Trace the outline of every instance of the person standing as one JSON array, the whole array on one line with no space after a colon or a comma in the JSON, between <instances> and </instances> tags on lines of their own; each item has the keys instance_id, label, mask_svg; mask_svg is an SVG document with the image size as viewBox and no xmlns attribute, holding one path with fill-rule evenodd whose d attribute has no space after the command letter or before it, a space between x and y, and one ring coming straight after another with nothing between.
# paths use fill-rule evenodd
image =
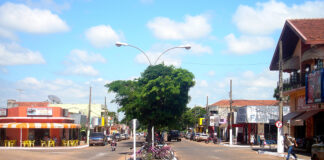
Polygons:
<instances>
[{"instance_id":1,"label":"person standing","mask_svg":"<svg viewBox=\"0 0 324 160\"><path fill-rule=\"evenodd\" d=\"M290 156L291 153L295 158L296 160L297 158L297 157L293 149L294 146L297 147L297 144L294 138L289 136L288 136L287 132L285 135L284 144L285 144L285 148L289 149L288 150L288 154L286 160L289 160Z\"/></svg>"}]
</instances>

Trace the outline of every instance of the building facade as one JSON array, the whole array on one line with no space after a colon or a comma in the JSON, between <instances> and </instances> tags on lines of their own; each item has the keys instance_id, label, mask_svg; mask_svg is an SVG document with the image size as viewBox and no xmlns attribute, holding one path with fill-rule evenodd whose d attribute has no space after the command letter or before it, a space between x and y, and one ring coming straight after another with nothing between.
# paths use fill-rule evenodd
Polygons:
<instances>
[{"instance_id":1,"label":"building facade","mask_svg":"<svg viewBox=\"0 0 324 160\"><path fill-rule=\"evenodd\" d=\"M63 109L59 107L54 106L50 107L48 102L15 102L15 105L8 107L10 108L1 109L0 114L0 138L2 145L5 140L15 140L15 146L21 146L22 142L26 140L35 140L35 146L40 145L40 141L45 139L56 139L57 145L60 145L62 139L79 139L79 132L80 126L79 124L75 124L73 119L68 116L68 111Z\"/></svg>"},{"instance_id":2,"label":"building facade","mask_svg":"<svg viewBox=\"0 0 324 160\"><path fill-rule=\"evenodd\" d=\"M284 121L290 125L290 134L295 137L300 147L310 151L311 146L314 136L324 135L324 129L322 125L324 122L324 98L323 93L324 91L323 80L324 38L324 18L319 19L295 19L287 20L284 26L270 65L270 70L275 71L279 71L279 49L280 51L279 43L282 42L282 46L283 72L290 74L289 79L285 79L283 84L284 96L288 97L291 113L284 117Z\"/></svg>"}]
</instances>

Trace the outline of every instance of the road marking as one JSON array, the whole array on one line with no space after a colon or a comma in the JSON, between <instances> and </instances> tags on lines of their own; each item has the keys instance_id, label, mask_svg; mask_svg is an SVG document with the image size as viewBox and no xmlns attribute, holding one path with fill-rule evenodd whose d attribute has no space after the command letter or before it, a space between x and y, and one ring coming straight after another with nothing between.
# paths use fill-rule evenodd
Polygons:
<instances>
[{"instance_id":1,"label":"road marking","mask_svg":"<svg viewBox=\"0 0 324 160\"><path fill-rule=\"evenodd\" d=\"M101 157L107 154L108 153L100 153L96 154L93 158L92 156L90 159L87 160L92 160L97 158L100 157Z\"/></svg>"}]
</instances>

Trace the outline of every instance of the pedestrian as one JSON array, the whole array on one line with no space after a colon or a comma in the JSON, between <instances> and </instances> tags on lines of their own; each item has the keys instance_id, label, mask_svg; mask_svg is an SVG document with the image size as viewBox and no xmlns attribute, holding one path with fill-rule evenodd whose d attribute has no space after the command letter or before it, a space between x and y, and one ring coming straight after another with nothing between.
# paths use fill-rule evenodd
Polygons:
<instances>
[{"instance_id":1,"label":"pedestrian","mask_svg":"<svg viewBox=\"0 0 324 160\"><path fill-rule=\"evenodd\" d=\"M261 135L260 136L260 147L264 148L265 139L263 134Z\"/></svg>"},{"instance_id":2,"label":"pedestrian","mask_svg":"<svg viewBox=\"0 0 324 160\"><path fill-rule=\"evenodd\" d=\"M252 148L252 144L253 145L255 140L254 135L251 135L250 140L250 144Z\"/></svg>"},{"instance_id":3,"label":"pedestrian","mask_svg":"<svg viewBox=\"0 0 324 160\"><path fill-rule=\"evenodd\" d=\"M295 158L296 160L297 158L297 157L293 149L293 147L297 147L297 144L294 138L289 136L288 136L287 132L285 135L284 144L286 149L288 149L288 154L286 160L290 160L289 159L291 153Z\"/></svg>"}]
</instances>

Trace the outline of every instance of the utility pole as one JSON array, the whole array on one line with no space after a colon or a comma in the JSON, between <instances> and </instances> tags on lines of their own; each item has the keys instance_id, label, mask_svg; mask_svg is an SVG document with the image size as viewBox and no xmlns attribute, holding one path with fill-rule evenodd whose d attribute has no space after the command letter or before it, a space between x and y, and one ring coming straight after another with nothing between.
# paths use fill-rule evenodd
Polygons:
<instances>
[{"instance_id":1,"label":"utility pole","mask_svg":"<svg viewBox=\"0 0 324 160\"><path fill-rule=\"evenodd\" d=\"M230 124L229 122L230 126L230 142L229 142L231 146L233 144L232 129L232 124L233 120L232 122L233 117L232 112L232 80L230 80L230 95L229 93L230 99Z\"/></svg>"},{"instance_id":2,"label":"utility pole","mask_svg":"<svg viewBox=\"0 0 324 160\"><path fill-rule=\"evenodd\" d=\"M89 146L89 142L90 130L90 120L91 106L91 85L90 87L89 101L88 114L88 118L87 133L87 143Z\"/></svg>"},{"instance_id":3,"label":"utility pole","mask_svg":"<svg viewBox=\"0 0 324 160\"><path fill-rule=\"evenodd\" d=\"M283 123L283 82L282 75L283 69L282 54L282 40L280 40L279 45L279 121ZM277 148L277 152L279 153L283 153L284 151L284 146L283 131L283 127L276 129L278 130L277 143L278 144Z\"/></svg>"},{"instance_id":4,"label":"utility pole","mask_svg":"<svg viewBox=\"0 0 324 160\"><path fill-rule=\"evenodd\" d=\"M206 134L208 134L207 131L209 132L209 128L208 130L210 123L210 116L208 104L208 97L207 95L206 104L206 117L205 121L206 123L206 130L207 128Z\"/></svg>"}]
</instances>

